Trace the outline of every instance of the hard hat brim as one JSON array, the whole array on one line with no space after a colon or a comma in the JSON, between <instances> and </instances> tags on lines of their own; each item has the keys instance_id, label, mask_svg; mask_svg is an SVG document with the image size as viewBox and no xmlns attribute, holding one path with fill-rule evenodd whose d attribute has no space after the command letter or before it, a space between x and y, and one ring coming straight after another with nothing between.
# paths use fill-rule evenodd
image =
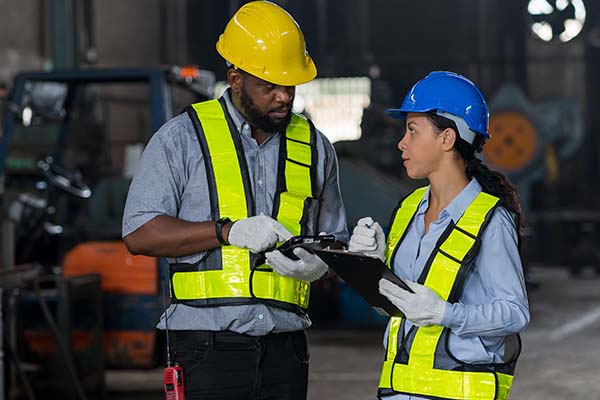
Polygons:
<instances>
[{"instance_id":1,"label":"hard hat brim","mask_svg":"<svg viewBox=\"0 0 600 400\"><path fill-rule=\"evenodd\" d=\"M407 109L402 108L398 109L386 109L385 112L391 117L397 119L406 119L407 115L409 112L420 113L425 113L436 110L435 108L422 109Z\"/></svg>"},{"instance_id":2,"label":"hard hat brim","mask_svg":"<svg viewBox=\"0 0 600 400\"><path fill-rule=\"evenodd\" d=\"M407 109L402 108L398 109L385 109L386 114L395 119L405 120L408 113L428 113L432 111L438 111L438 115L442 115L444 111L437 108L415 109ZM491 138L488 132L474 131L475 130L468 129L477 134L482 135L487 139ZM448 118L447 116L444 117Z\"/></svg>"},{"instance_id":3,"label":"hard hat brim","mask_svg":"<svg viewBox=\"0 0 600 400\"><path fill-rule=\"evenodd\" d=\"M295 86L312 81L317 75L317 68L312 58L307 55L306 65L299 70L271 71L262 67L254 67L250 65L245 65L239 62L238 57L228 53L222 46L221 41L218 41L216 45L217 52L228 62L233 65L234 68L238 68L251 75L273 84L284 86Z\"/></svg>"}]
</instances>

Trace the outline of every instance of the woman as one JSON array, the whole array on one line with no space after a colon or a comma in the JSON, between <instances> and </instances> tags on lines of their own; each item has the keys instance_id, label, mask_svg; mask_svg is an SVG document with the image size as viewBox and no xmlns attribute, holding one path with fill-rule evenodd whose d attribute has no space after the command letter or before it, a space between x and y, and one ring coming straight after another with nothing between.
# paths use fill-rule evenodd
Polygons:
<instances>
[{"instance_id":1,"label":"woman","mask_svg":"<svg viewBox=\"0 0 600 400\"><path fill-rule=\"evenodd\" d=\"M413 294L386 280L380 280L379 291L404 313L405 318L391 318L386 333L386 354L379 386L379 399L507 399L520 349L519 335L529 323L529 312L519 248L522 226L518 194L501 173L491 171L475 156L488 138L488 109L482 94L471 81L453 72L433 72L413 86L399 109L387 110L390 116L406 120L406 133L398 145L409 178L429 180L429 186L418 189L401 201L393 216L387 243L380 225L368 217L360 220L350 240L349 249L383 259L412 289Z\"/></svg>"}]
</instances>

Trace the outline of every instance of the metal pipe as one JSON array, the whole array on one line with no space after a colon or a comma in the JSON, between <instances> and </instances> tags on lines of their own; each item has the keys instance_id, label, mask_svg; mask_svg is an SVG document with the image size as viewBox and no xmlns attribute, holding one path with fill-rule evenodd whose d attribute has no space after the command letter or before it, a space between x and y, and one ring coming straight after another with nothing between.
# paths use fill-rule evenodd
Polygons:
<instances>
[{"instance_id":1,"label":"metal pipe","mask_svg":"<svg viewBox=\"0 0 600 400\"><path fill-rule=\"evenodd\" d=\"M77 67L77 39L78 33L76 23L76 17L74 0L56 0L52 2L51 16L52 32L52 59L55 68L73 68Z\"/></svg>"},{"instance_id":2,"label":"metal pipe","mask_svg":"<svg viewBox=\"0 0 600 400\"><path fill-rule=\"evenodd\" d=\"M9 220L0 215L0 270L12 268L14 265L14 224ZM5 358L4 347L4 340L3 309L3 290L0 288L0 400L4 400L6 395L5 368L7 362Z\"/></svg>"},{"instance_id":3,"label":"metal pipe","mask_svg":"<svg viewBox=\"0 0 600 400\"><path fill-rule=\"evenodd\" d=\"M3 291L4 290L0 289L0 400L5 400L5 392L6 390L4 378L5 374L5 362L3 332L4 332L3 319L3 300L2 302L3 295Z\"/></svg>"}]
</instances>

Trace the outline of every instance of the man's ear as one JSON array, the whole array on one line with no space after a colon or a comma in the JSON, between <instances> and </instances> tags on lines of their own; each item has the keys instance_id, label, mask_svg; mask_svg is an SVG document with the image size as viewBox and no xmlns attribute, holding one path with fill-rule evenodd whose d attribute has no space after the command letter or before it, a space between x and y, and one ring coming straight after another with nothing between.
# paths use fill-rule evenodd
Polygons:
<instances>
[{"instance_id":1,"label":"man's ear","mask_svg":"<svg viewBox=\"0 0 600 400\"><path fill-rule=\"evenodd\" d=\"M227 72L227 79L229 84L231 88L234 93L239 94L241 91L243 84L243 76L241 72L233 68L230 68Z\"/></svg>"},{"instance_id":2,"label":"man's ear","mask_svg":"<svg viewBox=\"0 0 600 400\"><path fill-rule=\"evenodd\" d=\"M455 144L458 139L458 135L456 131L455 130L450 128L446 128L441 134L442 144L442 149L446 151L449 151L453 149Z\"/></svg>"}]
</instances>

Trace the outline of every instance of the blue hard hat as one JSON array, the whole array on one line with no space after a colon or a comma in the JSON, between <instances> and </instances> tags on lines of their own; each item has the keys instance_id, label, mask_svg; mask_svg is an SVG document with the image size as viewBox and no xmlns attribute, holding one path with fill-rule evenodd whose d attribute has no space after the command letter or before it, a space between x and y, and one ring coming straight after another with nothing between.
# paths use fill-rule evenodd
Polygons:
<instances>
[{"instance_id":1,"label":"blue hard hat","mask_svg":"<svg viewBox=\"0 0 600 400\"><path fill-rule=\"evenodd\" d=\"M440 115L455 121L459 130L459 136L472 144L475 134L483 135L485 139L489 139L488 127L489 111L482 93L470 80L456 73L445 71L433 71L414 85L406 96L400 108L385 110L393 118L405 119L407 113L412 112L422 113L435 111ZM469 130L473 132L465 132Z\"/></svg>"}]
</instances>

